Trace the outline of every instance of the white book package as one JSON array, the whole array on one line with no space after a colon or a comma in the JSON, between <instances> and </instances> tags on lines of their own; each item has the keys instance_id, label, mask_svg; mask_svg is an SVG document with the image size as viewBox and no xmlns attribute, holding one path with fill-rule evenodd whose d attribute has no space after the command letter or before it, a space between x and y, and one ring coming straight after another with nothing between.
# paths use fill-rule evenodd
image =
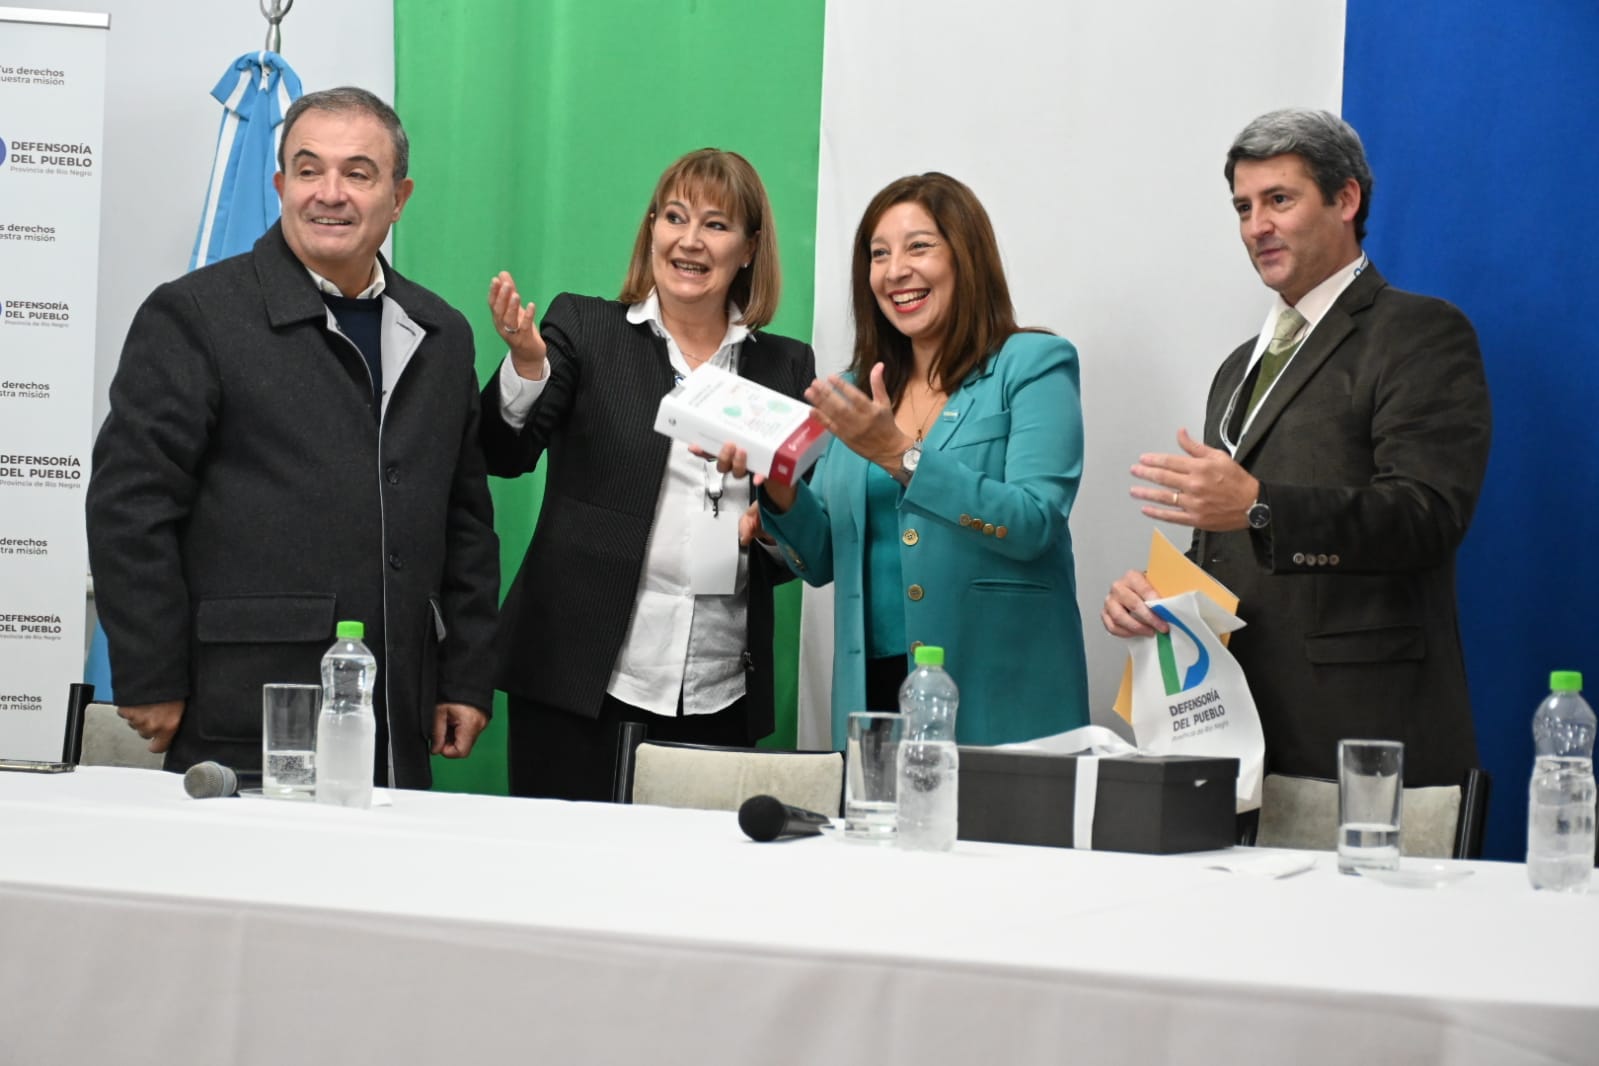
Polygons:
<instances>
[{"instance_id":1,"label":"white book package","mask_svg":"<svg viewBox=\"0 0 1599 1066\"><path fill-rule=\"evenodd\" d=\"M746 450L749 470L779 483L792 484L802 477L823 451L830 437L809 405L715 366L703 366L678 384L674 390L662 398L654 426L655 431L715 454L729 441Z\"/></svg>"}]
</instances>

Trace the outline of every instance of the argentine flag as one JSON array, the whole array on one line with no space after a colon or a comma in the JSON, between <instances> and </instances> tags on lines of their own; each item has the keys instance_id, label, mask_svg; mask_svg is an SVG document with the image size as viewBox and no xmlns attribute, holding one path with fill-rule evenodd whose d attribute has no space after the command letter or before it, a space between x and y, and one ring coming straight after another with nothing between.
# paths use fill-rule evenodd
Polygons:
<instances>
[{"instance_id":1,"label":"argentine flag","mask_svg":"<svg viewBox=\"0 0 1599 1066\"><path fill-rule=\"evenodd\" d=\"M224 74L211 93L224 108L205 205L189 267L190 271L250 249L280 216L279 200L272 185L281 125L289 105L301 95L300 78L279 54L267 50L241 55Z\"/></svg>"}]
</instances>

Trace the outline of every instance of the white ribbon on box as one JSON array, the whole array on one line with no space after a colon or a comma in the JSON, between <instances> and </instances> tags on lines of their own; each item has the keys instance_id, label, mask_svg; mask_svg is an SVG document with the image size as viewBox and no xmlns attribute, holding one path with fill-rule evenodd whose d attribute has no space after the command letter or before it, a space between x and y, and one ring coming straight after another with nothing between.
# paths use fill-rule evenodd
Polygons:
<instances>
[{"instance_id":1,"label":"white ribbon on box","mask_svg":"<svg viewBox=\"0 0 1599 1066\"><path fill-rule=\"evenodd\" d=\"M1002 750L1028 753L1076 756L1073 816L1073 849L1093 850L1093 823L1097 802L1098 771L1100 758L1152 754L1129 743L1113 731L1103 726L1089 725L1063 733L1028 741L997 746L995 750Z\"/></svg>"},{"instance_id":2,"label":"white ribbon on box","mask_svg":"<svg viewBox=\"0 0 1599 1066\"><path fill-rule=\"evenodd\" d=\"M1265 745L1258 714L1242 670L1217 635L1243 628L1243 622L1198 591L1148 602L1149 607L1168 621L1171 633L1129 640L1133 662L1133 703L1131 724L1138 742L1136 747L1108 728L1092 725L1031 741L1003 746L1007 750L1079 756L1074 801L1074 847L1091 848L1100 757L1187 755L1235 758L1239 761L1235 808L1240 812L1259 808Z\"/></svg>"},{"instance_id":3,"label":"white ribbon on box","mask_svg":"<svg viewBox=\"0 0 1599 1066\"><path fill-rule=\"evenodd\" d=\"M1192 738L1175 736L1170 728L1147 729L1149 721L1163 727L1172 716L1164 701L1155 704L1159 717L1135 712L1134 727L1144 722L1150 737L1140 737L1141 744L1132 744L1107 727L1091 725L1034 740L998 746L996 750L1076 756L1073 820L1073 848L1092 849L1092 826L1096 808L1100 758L1181 754L1237 758L1240 764L1236 801L1238 812L1259 808L1264 746L1257 713L1235 661L1214 638L1214 633L1238 628L1243 624L1195 592L1155 602L1168 607L1194 630L1211 639L1208 651L1227 691L1223 702L1229 706L1237 727L1226 737ZM1139 651L1135 650L1135 702L1139 693L1138 674ZM1152 648L1155 639L1143 638ZM1145 648L1145 658L1153 658Z\"/></svg>"},{"instance_id":4,"label":"white ribbon on box","mask_svg":"<svg viewBox=\"0 0 1599 1066\"><path fill-rule=\"evenodd\" d=\"M1075 777L1073 848L1092 850L1092 830L1097 801L1097 789L1099 761L1099 756L1079 756L1076 761Z\"/></svg>"}]
</instances>

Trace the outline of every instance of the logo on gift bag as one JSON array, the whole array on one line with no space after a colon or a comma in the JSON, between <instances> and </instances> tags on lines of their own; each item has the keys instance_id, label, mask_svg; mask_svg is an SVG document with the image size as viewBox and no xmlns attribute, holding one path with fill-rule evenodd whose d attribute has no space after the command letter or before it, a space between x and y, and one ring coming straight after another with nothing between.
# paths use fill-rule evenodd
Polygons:
<instances>
[{"instance_id":1,"label":"logo on gift bag","mask_svg":"<svg viewBox=\"0 0 1599 1066\"><path fill-rule=\"evenodd\" d=\"M1219 637L1242 627L1242 621L1196 590L1147 605L1170 626L1169 632L1132 640L1132 725L1139 748L1151 754L1199 755L1238 758L1240 767L1236 794L1239 811L1259 807L1264 744L1259 717L1241 668Z\"/></svg>"},{"instance_id":2,"label":"logo on gift bag","mask_svg":"<svg viewBox=\"0 0 1599 1066\"><path fill-rule=\"evenodd\" d=\"M1163 605L1152 605L1153 612L1174 628L1172 632L1156 634L1157 654L1166 695L1173 696L1202 684L1209 672L1209 655L1202 641L1185 623ZM1195 651L1195 658L1180 680L1172 638L1175 631L1180 631Z\"/></svg>"}]
</instances>

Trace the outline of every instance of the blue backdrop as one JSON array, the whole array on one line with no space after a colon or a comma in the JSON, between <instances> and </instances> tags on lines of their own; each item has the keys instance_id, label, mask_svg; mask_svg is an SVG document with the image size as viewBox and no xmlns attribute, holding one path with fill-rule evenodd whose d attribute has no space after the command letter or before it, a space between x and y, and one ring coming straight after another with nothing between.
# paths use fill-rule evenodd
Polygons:
<instances>
[{"instance_id":1,"label":"blue backdrop","mask_svg":"<svg viewBox=\"0 0 1599 1066\"><path fill-rule=\"evenodd\" d=\"M1492 859L1524 858L1532 712L1545 694L1550 669L1583 669L1591 703L1599 689L1599 658L1587 601L1599 588L1599 447L1593 425L1599 399L1599 215L1599 7L1584 0L1411 0L1348 0L1343 114L1363 136L1376 176L1366 251L1392 284L1452 300L1470 316L1480 334L1494 406L1494 440L1487 480L1459 562L1462 626L1481 756L1494 781L1485 851Z\"/></svg>"}]
</instances>

